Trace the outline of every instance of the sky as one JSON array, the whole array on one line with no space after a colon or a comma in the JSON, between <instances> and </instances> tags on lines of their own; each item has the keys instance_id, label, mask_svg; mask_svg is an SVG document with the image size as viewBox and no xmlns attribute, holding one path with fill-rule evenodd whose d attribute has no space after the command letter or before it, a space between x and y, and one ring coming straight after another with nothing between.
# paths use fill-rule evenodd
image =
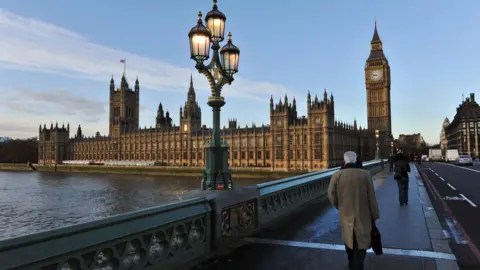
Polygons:
<instances>
[{"instance_id":1,"label":"sky","mask_svg":"<svg viewBox=\"0 0 480 270\"><path fill-rule=\"evenodd\" d=\"M367 125L364 65L369 53L375 19L391 69L392 124L394 137L400 134L421 133L428 143L438 143L442 121L446 117L453 118L463 94L476 93L479 99L480 74L478 45L480 41L480 2L475 0L451 1L442 0L366 1L323 1L313 0L272 2L247 0L239 1L218 1L219 9L227 16L226 31L231 31L234 44L241 49L239 69L234 82L222 90L227 102L222 109L221 125L226 125L229 118L236 118L240 126L269 124L269 99L271 94L276 102L287 94L290 100L295 95L299 115L306 115L306 97L308 91L321 97L325 89L335 97L336 119L349 123L355 119L362 127ZM211 126L212 112L206 103L209 93L207 80L195 70L189 51L188 32L196 23L199 9L205 14L213 7L210 0L143 1L105 0L64 1L60 0L0 0L0 136L23 138L37 136L39 123L70 123L72 135L80 123L86 135L91 136L98 132L108 134L108 100L109 82L112 74L118 87L123 69L120 59L127 58L126 75L132 86L137 76L140 82L140 126L153 126L159 101L170 111L174 122L178 125L180 108L186 101L189 79L192 73L199 104L202 109L202 123Z\"/></svg>"}]
</instances>

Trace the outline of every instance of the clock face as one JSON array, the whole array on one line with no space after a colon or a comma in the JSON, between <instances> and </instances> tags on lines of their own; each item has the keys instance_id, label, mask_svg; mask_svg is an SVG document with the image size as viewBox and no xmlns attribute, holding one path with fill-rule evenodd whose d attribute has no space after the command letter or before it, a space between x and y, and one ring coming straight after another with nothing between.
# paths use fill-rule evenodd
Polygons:
<instances>
[{"instance_id":1,"label":"clock face","mask_svg":"<svg viewBox=\"0 0 480 270\"><path fill-rule=\"evenodd\" d=\"M183 130L186 132L187 132L188 128L187 124L184 124Z\"/></svg>"},{"instance_id":2,"label":"clock face","mask_svg":"<svg viewBox=\"0 0 480 270\"><path fill-rule=\"evenodd\" d=\"M382 79L383 75L383 74L382 70L373 70L371 73L371 77L370 75L371 80L376 81L380 81Z\"/></svg>"}]
</instances>

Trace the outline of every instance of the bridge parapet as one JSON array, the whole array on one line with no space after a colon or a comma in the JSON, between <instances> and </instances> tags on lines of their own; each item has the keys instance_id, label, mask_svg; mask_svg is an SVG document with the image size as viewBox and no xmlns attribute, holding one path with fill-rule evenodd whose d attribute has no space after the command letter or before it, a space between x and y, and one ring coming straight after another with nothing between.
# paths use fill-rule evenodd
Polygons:
<instances>
[{"instance_id":1,"label":"bridge parapet","mask_svg":"<svg viewBox=\"0 0 480 270\"><path fill-rule=\"evenodd\" d=\"M177 269L182 266L195 264L238 243L239 239L252 234L298 209L311 201L325 196L331 176L339 167L229 191L215 191L203 192L199 197L182 201L135 211L90 222L20 237L0 241L0 269L72 269L76 270L93 269ZM383 166L383 161L364 162L364 168L375 173Z\"/></svg>"}]
</instances>

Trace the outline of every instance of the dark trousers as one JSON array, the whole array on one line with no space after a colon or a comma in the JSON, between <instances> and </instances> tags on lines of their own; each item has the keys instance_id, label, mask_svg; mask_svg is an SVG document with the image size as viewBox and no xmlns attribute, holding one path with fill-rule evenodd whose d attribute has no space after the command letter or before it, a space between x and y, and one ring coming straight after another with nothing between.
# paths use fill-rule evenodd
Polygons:
<instances>
[{"instance_id":1,"label":"dark trousers","mask_svg":"<svg viewBox=\"0 0 480 270\"><path fill-rule=\"evenodd\" d=\"M401 205L409 203L408 202L408 197L409 181L406 179L400 179L402 180L397 180L399 195L399 201Z\"/></svg>"},{"instance_id":2,"label":"dark trousers","mask_svg":"<svg viewBox=\"0 0 480 270\"><path fill-rule=\"evenodd\" d=\"M390 163L390 172L393 172L394 170L394 164L392 163Z\"/></svg>"},{"instance_id":3,"label":"dark trousers","mask_svg":"<svg viewBox=\"0 0 480 270\"><path fill-rule=\"evenodd\" d=\"M366 250L362 250L358 248L358 244L354 233L353 237L353 241L354 241L353 245L353 249L350 249L346 244L345 247L347 253L349 264L349 269L352 270L363 270L364 268L363 266L366 255Z\"/></svg>"}]
</instances>

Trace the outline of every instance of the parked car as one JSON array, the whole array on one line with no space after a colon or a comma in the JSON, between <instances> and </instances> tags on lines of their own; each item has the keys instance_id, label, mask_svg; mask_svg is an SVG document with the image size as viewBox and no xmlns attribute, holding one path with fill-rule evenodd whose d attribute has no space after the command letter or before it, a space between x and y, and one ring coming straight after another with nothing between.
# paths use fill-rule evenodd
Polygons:
<instances>
[{"instance_id":1,"label":"parked car","mask_svg":"<svg viewBox=\"0 0 480 270\"><path fill-rule=\"evenodd\" d=\"M457 160L456 163L456 165L464 165L473 166L473 162L472 158L468 155L460 155Z\"/></svg>"}]
</instances>

